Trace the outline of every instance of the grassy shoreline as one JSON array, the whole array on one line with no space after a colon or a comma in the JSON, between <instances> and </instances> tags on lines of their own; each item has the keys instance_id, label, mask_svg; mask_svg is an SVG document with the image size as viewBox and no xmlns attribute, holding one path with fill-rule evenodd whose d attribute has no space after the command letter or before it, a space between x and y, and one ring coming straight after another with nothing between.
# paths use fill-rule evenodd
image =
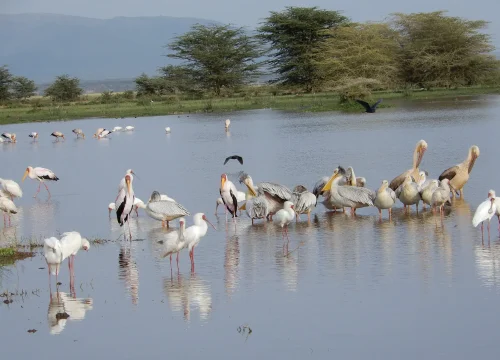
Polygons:
<instances>
[{"instance_id":1,"label":"grassy shoreline","mask_svg":"<svg viewBox=\"0 0 500 360\"><path fill-rule=\"evenodd\" d=\"M73 120L85 118L107 118L138 117L212 112L219 113L234 111L261 109L269 109L314 112L327 111L359 111L363 109L358 105L340 105L337 93L326 93L287 95L273 95L269 94L250 96L226 98L216 98L196 100L183 100L173 97L156 98L152 103L150 99L123 100L115 102L103 103L96 101L99 95L87 96L85 101L69 103L52 104L47 98L38 98L29 100L23 103L0 106L0 125L45 121ZM400 92L375 92L372 98L395 99L429 99L479 95L500 94L500 87L471 87L473 88L441 89L424 91ZM381 107L388 106L383 103Z\"/></svg>"}]
</instances>

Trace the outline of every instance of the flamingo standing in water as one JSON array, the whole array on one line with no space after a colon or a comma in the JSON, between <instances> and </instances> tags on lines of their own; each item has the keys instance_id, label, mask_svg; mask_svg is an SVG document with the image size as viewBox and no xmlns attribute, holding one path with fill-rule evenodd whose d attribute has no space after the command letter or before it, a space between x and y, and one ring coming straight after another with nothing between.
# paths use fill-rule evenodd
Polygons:
<instances>
[{"instance_id":1,"label":"flamingo standing in water","mask_svg":"<svg viewBox=\"0 0 500 360\"><path fill-rule=\"evenodd\" d=\"M60 179L51 170L39 167L34 167L28 166L23 176L22 181L23 182L27 175L31 179L39 181L39 187L34 197L35 199L40 191L41 184L43 183L50 197L51 195L49 190L44 181L57 181Z\"/></svg>"},{"instance_id":2,"label":"flamingo standing in water","mask_svg":"<svg viewBox=\"0 0 500 360\"><path fill-rule=\"evenodd\" d=\"M206 235L208 228L207 222L209 224L216 230L215 226L207 219L204 213L198 213L193 216L194 224L186 229L184 232L185 246L187 246L189 251L189 255L191 260L191 269L194 273L194 249L198 244L202 238Z\"/></svg>"}]
</instances>

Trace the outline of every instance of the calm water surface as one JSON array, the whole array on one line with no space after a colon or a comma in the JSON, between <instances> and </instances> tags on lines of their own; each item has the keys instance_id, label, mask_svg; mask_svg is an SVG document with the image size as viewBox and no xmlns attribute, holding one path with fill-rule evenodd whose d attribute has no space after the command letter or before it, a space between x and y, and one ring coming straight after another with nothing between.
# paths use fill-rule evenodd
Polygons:
<instances>
[{"instance_id":1,"label":"calm water surface","mask_svg":"<svg viewBox=\"0 0 500 360\"><path fill-rule=\"evenodd\" d=\"M50 298L45 260L39 255L1 271L0 290L27 291L26 297L16 296L12 305L0 304L2 357L22 359L58 354L76 359L100 358L127 359L162 357L208 358L302 358L466 359L499 354L500 246L495 221L490 243L470 224L475 208L498 183L497 146L494 135L500 131L498 96L454 101L421 101L381 110L377 114L299 113L265 110L219 115L170 116L134 119L103 119L4 126L0 130L18 133L18 144L0 144L3 178L19 181L28 165L51 168L62 180L50 184L52 199L42 190L37 200L32 198L38 184L28 178L23 184L24 197L17 202L20 209L11 226L1 229L0 244L31 238L43 238L74 229L89 238L104 238L112 241L78 254L75 262L76 300L70 293L67 266L62 266L60 293ZM446 168L462 161L473 143L482 150L465 191L465 201L456 201L441 223L428 212L404 215L399 202L392 221L379 222L376 208L360 209L357 216L329 213L319 204L309 225L306 220L290 226L290 250L298 248L288 257L283 257L281 232L271 222L251 225L245 214L235 226L226 226L223 213L214 215L221 173L226 172L234 182L240 169L249 172L255 181L274 181L292 187L301 183L310 189L320 176L330 175L337 165L353 166L357 175L366 177L372 190L410 167L415 143L424 138L429 146L421 165L435 178ZM116 241L122 232L115 219L109 220L107 206L116 196L118 183L129 167L140 176L134 180L135 195L146 201L153 189L172 196L194 213L205 212L218 230L210 229L195 251L196 270L191 274L188 253L181 253L179 274L161 255L165 230L142 212L131 220L134 242ZM95 140L91 136L98 127L109 127L135 125L135 132L113 134L111 139ZM57 130L66 133L66 142L53 143L48 134ZM226 155L242 154L245 165L232 162L222 165ZM73 139L71 129L81 127L87 135L87 140ZM40 133L39 143L31 143L28 135L32 130ZM223 120L231 118L231 132L225 134ZM56 313L65 312L71 317L57 320ZM173 128L170 136L164 133L165 125ZM38 330L34 335L26 333L28 329Z\"/></svg>"}]
</instances>

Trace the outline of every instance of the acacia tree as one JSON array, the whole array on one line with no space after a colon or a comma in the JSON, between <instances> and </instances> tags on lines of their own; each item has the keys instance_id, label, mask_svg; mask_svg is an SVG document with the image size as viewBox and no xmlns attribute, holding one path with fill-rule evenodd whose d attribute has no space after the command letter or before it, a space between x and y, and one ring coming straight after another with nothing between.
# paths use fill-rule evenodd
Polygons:
<instances>
[{"instance_id":1,"label":"acacia tree","mask_svg":"<svg viewBox=\"0 0 500 360\"><path fill-rule=\"evenodd\" d=\"M333 33L323 31L327 29L332 29L348 23L348 18L335 11L322 10L315 7L287 7L283 12L271 12L270 16L266 18L262 25L258 30L260 38L269 43L271 50L271 65L277 72L278 78L274 81L282 84L302 87L311 92L320 80L320 76L314 62L314 51L326 40L332 37Z\"/></svg>"},{"instance_id":2,"label":"acacia tree","mask_svg":"<svg viewBox=\"0 0 500 360\"><path fill-rule=\"evenodd\" d=\"M11 86L11 90L14 97L19 100L28 98L34 95L37 88L34 81L22 76L13 77Z\"/></svg>"},{"instance_id":3,"label":"acacia tree","mask_svg":"<svg viewBox=\"0 0 500 360\"><path fill-rule=\"evenodd\" d=\"M60 75L62 76L57 76L55 81L45 90L45 96L51 97L55 100L60 101L69 101L76 100L83 92L79 85L80 81L77 77L71 78L70 79L69 75Z\"/></svg>"},{"instance_id":4,"label":"acacia tree","mask_svg":"<svg viewBox=\"0 0 500 360\"><path fill-rule=\"evenodd\" d=\"M405 82L425 87L438 86L448 87L462 85L472 85L478 83L493 71L498 71L498 62L490 53L493 49L490 40L490 36L482 32L487 25L486 21L472 21L456 17L446 16L444 11L436 11L438 12L405 14L397 13L392 15L391 25L399 34L399 52L398 61L400 65L401 75Z\"/></svg>"},{"instance_id":5,"label":"acacia tree","mask_svg":"<svg viewBox=\"0 0 500 360\"><path fill-rule=\"evenodd\" d=\"M8 100L10 98L10 94L9 89L12 82L12 76L6 65L0 67L0 101Z\"/></svg>"},{"instance_id":6,"label":"acacia tree","mask_svg":"<svg viewBox=\"0 0 500 360\"><path fill-rule=\"evenodd\" d=\"M249 82L259 75L259 64L258 59L263 53L260 42L256 39L245 34L243 28L233 28L229 25L206 25L195 24L188 33L177 37L167 46L173 53L166 56L173 58L183 60L182 71L205 90L210 90L219 95L223 87L234 88Z\"/></svg>"}]
</instances>

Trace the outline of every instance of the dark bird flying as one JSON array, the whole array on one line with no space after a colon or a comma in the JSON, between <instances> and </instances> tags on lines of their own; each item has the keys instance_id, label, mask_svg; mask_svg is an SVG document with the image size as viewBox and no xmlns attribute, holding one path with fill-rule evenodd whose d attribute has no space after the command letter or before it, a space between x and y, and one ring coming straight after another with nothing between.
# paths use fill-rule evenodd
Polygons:
<instances>
[{"instance_id":1,"label":"dark bird flying","mask_svg":"<svg viewBox=\"0 0 500 360\"><path fill-rule=\"evenodd\" d=\"M234 155L227 157L225 160L224 165L231 159L238 160L240 164L244 165L243 164L243 158L241 156L235 155Z\"/></svg>"},{"instance_id":2,"label":"dark bird flying","mask_svg":"<svg viewBox=\"0 0 500 360\"><path fill-rule=\"evenodd\" d=\"M376 111L377 106L382 102L382 99L379 99L377 102L370 106L369 103L366 102L358 99L356 99L356 103L357 102L360 104L365 108L365 112L370 113L375 113Z\"/></svg>"}]
</instances>

